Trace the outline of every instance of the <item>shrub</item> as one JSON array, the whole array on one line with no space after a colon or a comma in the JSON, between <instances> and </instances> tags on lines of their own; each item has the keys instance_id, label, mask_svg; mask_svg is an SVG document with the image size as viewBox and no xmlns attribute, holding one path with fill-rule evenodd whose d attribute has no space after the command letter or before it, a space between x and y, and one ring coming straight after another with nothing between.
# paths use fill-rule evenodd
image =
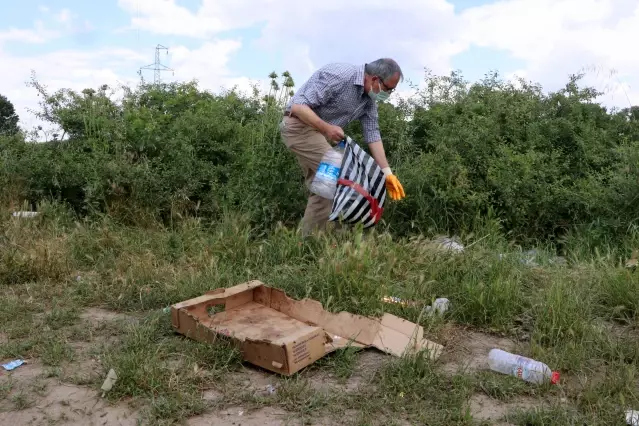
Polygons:
<instances>
[{"instance_id":1,"label":"shrub","mask_svg":"<svg viewBox=\"0 0 639 426\"><path fill-rule=\"evenodd\" d=\"M478 82L470 84L457 73L446 76L426 76L427 87L408 100L380 106L380 125L390 161L406 188L408 197L400 203L390 203L385 218L390 229L398 234L470 231L480 216L493 215L515 239L554 239L577 227L596 223L602 234L612 237L636 224L639 126L638 107L612 112L595 102L599 92L578 86L582 75L572 76L563 90L545 94L540 86L523 81L506 82L495 73ZM303 179L293 155L285 149L278 131L282 110L291 93L294 82L287 72L281 78L273 73L269 93L240 94L236 89L217 94L203 91L193 82L156 85L142 84L134 88L122 88L122 96L116 100L107 85L78 93L67 89L50 94L34 79L32 85L43 96L39 117L61 128L49 143L28 143L22 135L0 137L0 183L13 191L8 197L33 203L50 198L66 201L79 215L110 213L115 219L133 223L149 216L169 222L191 214L215 221L223 211L236 209L265 231L277 223L295 224L303 213L306 198ZM361 129L357 121L346 128L346 133L361 142Z\"/></svg>"}]
</instances>

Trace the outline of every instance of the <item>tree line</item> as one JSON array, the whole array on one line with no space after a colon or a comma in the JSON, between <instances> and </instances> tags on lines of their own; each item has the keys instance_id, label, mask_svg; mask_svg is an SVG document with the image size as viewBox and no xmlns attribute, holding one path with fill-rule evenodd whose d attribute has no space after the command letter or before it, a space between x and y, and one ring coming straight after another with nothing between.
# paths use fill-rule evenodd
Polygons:
<instances>
[{"instance_id":1,"label":"tree line","mask_svg":"<svg viewBox=\"0 0 639 426\"><path fill-rule=\"evenodd\" d=\"M396 234L469 232L485 217L494 218L513 239L557 240L571 230L586 227L607 240L634 230L639 203L639 106L610 111L596 101L599 91L580 85L583 75L571 75L563 89L546 93L540 85L524 81L510 82L493 73L476 82L468 82L457 72L444 76L425 75L426 86L409 99L379 105L381 130L391 165L404 184L407 198L400 203L389 203L381 226ZM278 127L284 105L293 93L294 82L289 73L271 74L271 87L265 94L256 89L246 95L234 89L215 94L199 88L196 82L149 84L121 88L122 96L115 96L107 85L78 92L66 89L50 93L34 78L30 84L42 99L36 117L60 129L47 143L32 143L18 127L18 118L9 100L0 96L0 183L9 195L35 203L46 198L62 201L81 215L107 214L122 222L137 223L148 218L167 222L194 214L212 222L226 211L246 213L256 227L266 231L277 223L295 226L303 213L305 202L303 178L294 159L281 143ZM361 127L356 121L344 130L356 141L361 141Z\"/></svg>"}]
</instances>

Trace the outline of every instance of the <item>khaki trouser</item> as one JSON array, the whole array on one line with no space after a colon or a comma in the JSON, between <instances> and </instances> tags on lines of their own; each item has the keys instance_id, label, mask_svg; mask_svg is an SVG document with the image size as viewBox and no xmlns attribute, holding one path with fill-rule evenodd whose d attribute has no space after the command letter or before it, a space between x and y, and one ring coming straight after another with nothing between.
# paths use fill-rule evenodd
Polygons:
<instances>
[{"instance_id":1,"label":"khaki trouser","mask_svg":"<svg viewBox=\"0 0 639 426\"><path fill-rule=\"evenodd\" d=\"M320 132L295 117L285 116L280 125L280 129L283 141L289 150L294 153L305 177L305 182L307 189L311 184L321 160L325 153L331 149L329 142ZM317 230L323 231L327 229L328 218L331 212L332 200L310 193L302 223L302 233L306 236Z\"/></svg>"}]
</instances>

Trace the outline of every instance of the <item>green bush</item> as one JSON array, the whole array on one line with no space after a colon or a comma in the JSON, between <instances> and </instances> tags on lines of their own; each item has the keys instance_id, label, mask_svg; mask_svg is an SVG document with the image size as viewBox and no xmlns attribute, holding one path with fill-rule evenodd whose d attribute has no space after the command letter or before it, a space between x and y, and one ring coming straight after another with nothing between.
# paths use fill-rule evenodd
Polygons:
<instances>
[{"instance_id":1,"label":"green bush","mask_svg":"<svg viewBox=\"0 0 639 426\"><path fill-rule=\"evenodd\" d=\"M540 86L523 81L507 83L494 73L471 85L456 72L448 76L426 76L427 85L410 100L380 105L380 126L389 158L405 187L408 197L400 203L388 203L385 224L397 234L471 231L480 217L493 214L513 239L554 239L578 228L595 224L600 234L612 239L636 224L638 177L639 107L612 112L595 102L598 92L579 86L581 76L572 76L563 90L545 94ZM284 104L289 98L294 81L284 72L281 83L273 73L270 92L245 94L233 90L217 94L200 90L194 82L126 87L121 99L114 100L107 86L76 92L65 89L49 95L34 79L33 86L42 95L40 118L60 127L60 133L47 143L28 142L20 135L0 137L0 183L15 203L25 199L33 204L51 198L65 201L81 215L106 213L123 222L140 222L146 216L170 222L191 214L215 221L226 210L240 211L262 230L269 230L277 223L296 224L303 213L306 198L302 175L294 158L283 145L278 129ZM360 123L351 123L345 132L361 142Z\"/></svg>"}]
</instances>

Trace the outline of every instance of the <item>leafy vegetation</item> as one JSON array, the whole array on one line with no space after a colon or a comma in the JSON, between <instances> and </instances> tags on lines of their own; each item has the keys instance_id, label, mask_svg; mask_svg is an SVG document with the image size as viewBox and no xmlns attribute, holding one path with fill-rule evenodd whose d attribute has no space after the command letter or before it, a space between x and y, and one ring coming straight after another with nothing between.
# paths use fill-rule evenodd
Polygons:
<instances>
[{"instance_id":1,"label":"leafy vegetation","mask_svg":"<svg viewBox=\"0 0 639 426\"><path fill-rule=\"evenodd\" d=\"M215 225L192 217L166 228L160 223L145 227L118 224L108 217L99 220L77 219L74 212L55 204L43 204L40 216L29 219L13 218L3 209L0 269L0 318L7 343L0 346L0 359L24 358L44 368L43 384L52 376L66 383L87 384L97 390L111 367L119 377L108 397L113 403L129 399L147 424L175 424L187 418L237 406L254 413L267 406L309 419L325 418L327 423L366 424L478 424L483 418L472 402L482 397L498 407L498 417L517 425L546 424L554 417L569 425L590 418L594 424L608 424L611 418L622 418L623 409L639 406L636 390L639 364L639 341L637 337L638 276L625 269L610 253L558 263L551 251L539 249L536 266L526 262L522 252L496 233L493 220L476 227L476 236L466 235L464 253L446 252L422 238L395 239L388 233L341 235L304 239L289 227L276 227L269 235L259 236L247 217L223 216ZM164 307L220 286L229 286L257 278L298 298L313 297L328 309L370 315L390 312L423 325L428 338L445 345L445 353L436 361L418 357L399 359L377 354L348 349L326 358L288 379L242 366L236 349L222 342L207 346L173 333ZM543 361L563 374L558 386L536 386L482 369L491 346L502 347ZM0 380L8 410L25 409L35 396L16 381L11 388ZM449 297L452 308L442 317L429 317L419 312L436 297ZM416 306L387 305L380 300L387 294L418 302ZM572 237L572 245L582 247L591 242ZM275 396L264 393L267 382L277 389ZM110 314L97 323L91 318L102 312ZM517 343L515 347L503 346L504 337ZM477 365L467 371L466 362Z\"/></svg>"},{"instance_id":2,"label":"leafy vegetation","mask_svg":"<svg viewBox=\"0 0 639 426\"><path fill-rule=\"evenodd\" d=\"M18 115L15 113L15 109L13 105L10 100L5 97L7 96L0 95L0 135L8 136L9 135L14 135L18 133L19 129L18 125L19 119Z\"/></svg>"},{"instance_id":3,"label":"leafy vegetation","mask_svg":"<svg viewBox=\"0 0 639 426\"><path fill-rule=\"evenodd\" d=\"M457 75L427 78L427 87L411 99L381 106L380 124L391 161L409 195L403 202L389 204L383 225L365 235L358 230L303 239L293 228L303 213L305 194L297 164L279 139L278 128L282 107L293 87L291 75L275 76L269 94L207 93L192 83L136 87L114 100L108 87L77 93L65 90L50 95L34 79L33 87L43 95L40 116L61 129L47 144L25 141L20 133L0 138L0 266L0 359L27 358L45 370L32 384L0 378L0 413L30 410L54 382L90 386L97 391L111 367L119 379L106 397L115 406L127 400L145 424L177 424L193 416L219 416L223 409L249 413L278 410L306 423L476 425L502 421L518 425L622 423L624 410L637 407L639 276L623 264L639 244L635 218L638 169L639 117L636 108L610 112L594 102L597 93L572 77L563 91L546 94L536 84L503 82L496 74L471 85ZM207 346L173 334L164 307L213 289L253 279L263 280L297 298L314 297L329 310L371 315L390 312L421 324L429 338L445 345L444 354L436 362L422 356L397 358L347 349L324 358L289 379L242 366L237 349L225 343ZM539 359L562 373L559 386L537 386L484 370L489 347L500 347ZM442 250L429 238L437 234L456 234L466 248L461 254ZM422 307L437 297L449 297L452 307L443 317L422 315ZM42 213L34 218L11 218L11 211L33 207ZM381 302L386 294L417 302L410 307ZM346 132L361 141L356 122ZM261 383L274 385L275 394L265 393ZM488 413L477 406L489 403L495 409ZM535 253L523 251L534 244Z\"/></svg>"},{"instance_id":4,"label":"leafy vegetation","mask_svg":"<svg viewBox=\"0 0 639 426\"><path fill-rule=\"evenodd\" d=\"M586 230L597 234L602 243L609 242L636 225L639 123L637 108L609 112L594 101L598 94L594 89L579 87L581 76L573 76L563 90L547 94L537 84L506 82L495 73L472 85L456 73L443 77L426 75L427 87L410 99L380 106L380 125L391 162L405 186L408 196L402 203L390 203L385 217L387 229L398 235L471 232L479 216L498 218L504 232L517 240L542 240L560 243L567 233ZM256 91L248 96L232 90L217 95L198 89L194 82L122 88L120 99L106 86L77 93L66 89L50 94L34 79L31 84L43 98L38 116L61 129L50 143L32 144L15 137L1 139L0 183L13 194L32 203L51 198L69 203L79 214L107 214L126 223L141 223L150 218L166 223L189 214L215 221L223 212L234 211L249 215L252 223L262 230L272 229L277 223L296 224L303 212L305 193L296 163L281 141L278 130L283 104L289 99L294 80L286 72L282 77L272 74L272 89L264 96ZM346 129L355 140L361 140L357 121Z\"/></svg>"}]
</instances>

